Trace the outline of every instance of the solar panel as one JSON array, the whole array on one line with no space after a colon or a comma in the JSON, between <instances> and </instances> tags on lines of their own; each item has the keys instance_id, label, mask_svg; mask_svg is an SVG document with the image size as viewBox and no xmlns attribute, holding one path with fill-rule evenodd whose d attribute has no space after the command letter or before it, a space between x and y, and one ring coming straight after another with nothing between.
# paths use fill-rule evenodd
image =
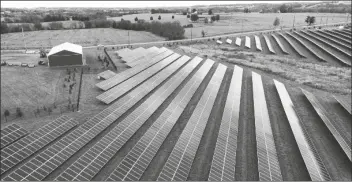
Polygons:
<instances>
[{"instance_id":1,"label":"solar panel","mask_svg":"<svg viewBox=\"0 0 352 182\"><path fill-rule=\"evenodd\" d=\"M35 164L27 173L35 174L35 176L31 175L25 178L27 180L31 180L38 181L45 178L46 174L42 173L39 176L36 171L41 169L46 168L48 172L51 172L64 162L96 136L110 125L123 114L129 109L135 105L138 101L144 97L156 87L162 83L171 74L170 67L168 67L155 75L142 84L132 91L127 94L110 106L84 123L80 126L64 137L42 152L38 155L42 155L44 153L51 153L51 158L45 161L40 162L39 163L37 159L33 159L25 163L29 165ZM17 177L15 173L12 179L18 180L25 179L22 177ZM80 176L81 180L87 180ZM4 178L9 180L13 180L10 178ZM99 160L105 160L100 158Z\"/></svg>"},{"instance_id":2,"label":"solar panel","mask_svg":"<svg viewBox=\"0 0 352 182\"><path fill-rule=\"evenodd\" d=\"M320 156L310 138L308 133L304 128L302 122L299 118L295 111L295 108L285 87L282 83L274 79L275 86L279 95L280 99L282 105L294 136L304 162L309 174L312 181L330 181L331 178Z\"/></svg>"},{"instance_id":3,"label":"solar panel","mask_svg":"<svg viewBox=\"0 0 352 182\"><path fill-rule=\"evenodd\" d=\"M350 105L346 100L334 95L333 96L338 103L350 114L352 114L351 111L352 113L351 109L352 111L351 107L351 103Z\"/></svg>"},{"instance_id":4,"label":"solar panel","mask_svg":"<svg viewBox=\"0 0 352 182\"><path fill-rule=\"evenodd\" d=\"M236 65L232 77L231 82L226 101L222 118L219 132L214 153L213 157L209 176L207 181L235 181L235 176L236 154L237 144L238 126L240 107L241 95L242 79L243 69L237 66Z\"/></svg>"},{"instance_id":5,"label":"solar panel","mask_svg":"<svg viewBox=\"0 0 352 182\"><path fill-rule=\"evenodd\" d=\"M182 132L167 161L158 177L157 181L169 181L173 180L178 181L186 181L193 161L200 142L200 140L204 131L219 89L223 78L227 68L225 65L219 64L216 70L206 88L190 118L186 126Z\"/></svg>"},{"instance_id":6,"label":"solar panel","mask_svg":"<svg viewBox=\"0 0 352 182\"><path fill-rule=\"evenodd\" d=\"M66 170L58 176L57 180L67 180L65 181L77 180L82 173L90 174L84 178L91 180L99 171L115 154L135 133L157 109L171 94L193 70L200 62L195 60L186 65L184 68L163 85L137 108L115 127L97 143L76 161ZM190 58L188 56L184 56L172 64L167 71L170 75L187 62ZM78 170L78 173L69 177L64 177L69 171L74 169L78 165L86 166ZM102 157L105 159L98 162L94 161ZM129 162L123 162L121 163L129 166ZM95 166L93 170L89 169L90 166Z\"/></svg>"},{"instance_id":7,"label":"solar panel","mask_svg":"<svg viewBox=\"0 0 352 182\"><path fill-rule=\"evenodd\" d=\"M148 48L150 49L144 49L144 48L140 51L139 52L134 54L130 56L125 58L124 60L128 63L138 60L146 56L149 56L149 54L154 52L155 50L154 48L156 47L152 47L152 49Z\"/></svg>"},{"instance_id":8,"label":"solar panel","mask_svg":"<svg viewBox=\"0 0 352 182\"><path fill-rule=\"evenodd\" d=\"M318 44L316 40L314 40L311 38L305 35L304 35L300 32L295 32L295 33L309 42L310 42L318 47L324 51L328 54L336 59L342 63L347 65L351 66L351 62L350 60L346 60L338 55L339 54L335 54L327 49L323 46L322 47L319 43ZM324 59L318 54L317 54L319 58ZM314 54L316 54L315 51ZM313 49L312 51L314 51Z\"/></svg>"},{"instance_id":9,"label":"solar panel","mask_svg":"<svg viewBox=\"0 0 352 182\"><path fill-rule=\"evenodd\" d=\"M351 46L349 45L347 45L343 43L342 42L330 37L325 34L321 33L323 32L315 31L308 31L310 32L321 37L325 39L333 42L333 43L345 48L346 49L351 49Z\"/></svg>"},{"instance_id":10,"label":"solar panel","mask_svg":"<svg viewBox=\"0 0 352 182\"><path fill-rule=\"evenodd\" d=\"M295 51L296 52L301 56L301 57L306 58L306 57L302 51L293 43L294 42L290 40L286 35L279 32L278 31L278 35L282 36L288 43L288 44L292 46L292 47Z\"/></svg>"},{"instance_id":11,"label":"solar panel","mask_svg":"<svg viewBox=\"0 0 352 182\"><path fill-rule=\"evenodd\" d=\"M263 34L266 44L267 45L269 50L272 54L276 54L273 48L269 38L266 34Z\"/></svg>"},{"instance_id":12,"label":"solar panel","mask_svg":"<svg viewBox=\"0 0 352 182\"><path fill-rule=\"evenodd\" d=\"M105 80L110 78L116 75L116 73L114 73L114 72L110 70L105 70L107 71L104 71L98 74L98 77L101 78L105 79Z\"/></svg>"},{"instance_id":13,"label":"solar panel","mask_svg":"<svg viewBox=\"0 0 352 182\"><path fill-rule=\"evenodd\" d=\"M257 50L262 51L262 49L260 39L257 35L254 35L255 41L256 46ZM247 42L247 39L246 40Z\"/></svg>"},{"instance_id":14,"label":"solar panel","mask_svg":"<svg viewBox=\"0 0 352 182\"><path fill-rule=\"evenodd\" d=\"M142 47L138 47L128 54L128 56L125 56L123 59L124 61L129 62L135 59L139 56L144 55L147 51L146 49Z\"/></svg>"},{"instance_id":15,"label":"solar panel","mask_svg":"<svg viewBox=\"0 0 352 182\"><path fill-rule=\"evenodd\" d=\"M332 134L339 144L351 162L351 139L340 133L336 127L334 126L333 122L337 122L336 121L332 121L327 117L325 113L327 113L325 109L323 107L319 102L315 96L309 92L301 88L302 91L308 100L312 105L314 109L322 120L326 126Z\"/></svg>"},{"instance_id":16,"label":"solar panel","mask_svg":"<svg viewBox=\"0 0 352 182\"><path fill-rule=\"evenodd\" d=\"M147 63L143 64L142 64L118 74L111 78L107 80L97 83L96 86L104 91L109 89L121 83L126 80L142 71L155 64L167 57L171 55L173 52L169 50L168 50L154 57L144 61Z\"/></svg>"},{"instance_id":17,"label":"solar panel","mask_svg":"<svg viewBox=\"0 0 352 182\"><path fill-rule=\"evenodd\" d=\"M109 104L120 97L121 96L135 87L159 71L166 67L180 57L182 55L175 53L162 61L154 65L135 76L131 78L123 83L99 95L96 98L106 104Z\"/></svg>"},{"instance_id":18,"label":"solar panel","mask_svg":"<svg viewBox=\"0 0 352 182\"><path fill-rule=\"evenodd\" d=\"M62 116L54 121L42 127L24 138L9 146L3 149L1 153L1 174L2 174L32 155L36 152L50 143L54 140L68 131L78 124L74 119L70 119L66 116Z\"/></svg>"},{"instance_id":19,"label":"solar panel","mask_svg":"<svg viewBox=\"0 0 352 182\"><path fill-rule=\"evenodd\" d=\"M259 181L283 181L277 155L276 150L275 144L273 136L266 102L265 97L264 90L261 77L258 73L252 72L253 94L254 107L255 123L256 137L257 149L258 163Z\"/></svg>"},{"instance_id":20,"label":"solar panel","mask_svg":"<svg viewBox=\"0 0 352 182\"><path fill-rule=\"evenodd\" d=\"M1 145L1 149L5 147L19 139L25 136L28 132L24 129L16 124L13 124L8 126L2 130L1 131L1 139L0 143Z\"/></svg>"},{"instance_id":21,"label":"solar panel","mask_svg":"<svg viewBox=\"0 0 352 182\"><path fill-rule=\"evenodd\" d=\"M110 175L106 181L120 181L132 179L135 180L139 180L153 158L156 154L165 139L182 113L186 106L201 83L214 63L215 62L208 59L199 69L187 83L169 105L152 125L138 142L130 151L124 159ZM129 163L131 166L127 172L124 168L124 163ZM200 62L202 59L198 57L194 57L193 61Z\"/></svg>"},{"instance_id":22,"label":"solar panel","mask_svg":"<svg viewBox=\"0 0 352 182\"><path fill-rule=\"evenodd\" d=\"M279 46L280 48L283 52L283 53L288 54L290 54L288 52L280 40L277 36L278 35L272 34L271 34Z\"/></svg>"},{"instance_id":23,"label":"solar panel","mask_svg":"<svg viewBox=\"0 0 352 182\"><path fill-rule=\"evenodd\" d=\"M319 37L315 34L312 33L312 31L307 32L305 31L300 31L306 35L310 36L320 41L339 52L347 56L351 57L352 55L350 51L346 51L334 45L333 45L325 39Z\"/></svg>"},{"instance_id":24,"label":"solar panel","mask_svg":"<svg viewBox=\"0 0 352 182\"><path fill-rule=\"evenodd\" d=\"M351 40L351 37L341 33L335 30L329 30L327 29L325 30L336 35L344 39Z\"/></svg>"},{"instance_id":25,"label":"solar panel","mask_svg":"<svg viewBox=\"0 0 352 182\"><path fill-rule=\"evenodd\" d=\"M241 38L237 37L235 43L237 46L241 46Z\"/></svg>"},{"instance_id":26,"label":"solar panel","mask_svg":"<svg viewBox=\"0 0 352 182\"><path fill-rule=\"evenodd\" d=\"M332 33L326 31L318 30L318 32L324 34L324 35L328 35L338 40L339 41L344 43L345 44L349 46L351 45L350 41L344 39Z\"/></svg>"},{"instance_id":27,"label":"solar panel","mask_svg":"<svg viewBox=\"0 0 352 182\"><path fill-rule=\"evenodd\" d=\"M141 64L145 64L149 59L154 57L166 51L167 51L167 49L163 47L163 48L157 50L153 50L150 54L146 55L143 57L139 59L137 59L128 63L125 64L129 65L127 66L134 67Z\"/></svg>"},{"instance_id":28,"label":"solar panel","mask_svg":"<svg viewBox=\"0 0 352 182\"><path fill-rule=\"evenodd\" d=\"M250 37L246 36L245 37L245 47L249 48L250 50L251 46Z\"/></svg>"}]
</instances>

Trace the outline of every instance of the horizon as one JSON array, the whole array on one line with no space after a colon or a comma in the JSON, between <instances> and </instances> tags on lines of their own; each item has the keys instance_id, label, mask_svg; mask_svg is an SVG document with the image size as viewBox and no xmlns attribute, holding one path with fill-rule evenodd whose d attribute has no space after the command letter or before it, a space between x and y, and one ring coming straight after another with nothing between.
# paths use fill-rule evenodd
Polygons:
<instances>
[{"instance_id":1,"label":"horizon","mask_svg":"<svg viewBox=\"0 0 352 182\"><path fill-rule=\"evenodd\" d=\"M70 8L68 7L77 8L141 8L164 7L180 7L195 6L199 6L220 5L253 4L258 4L265 3L272 4L289 3L300 2L305 3L303 2L309 3L320 2L322 1L64 1L67 2L63 4L62 1L1 1L1 8L23 8L27 9L44 7L45 8ZM164 2L168 2L164 4L160 4ZM84 6L81 5L84 4Z\"/></svg>"}]
</instances>

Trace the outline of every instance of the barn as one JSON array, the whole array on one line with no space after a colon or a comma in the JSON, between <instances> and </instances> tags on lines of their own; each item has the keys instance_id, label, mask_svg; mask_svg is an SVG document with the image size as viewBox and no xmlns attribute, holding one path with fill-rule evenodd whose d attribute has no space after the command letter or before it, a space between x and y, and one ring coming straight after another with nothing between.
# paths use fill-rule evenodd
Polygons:
<instances>
[{"instance_id":1,"label":"barn","mask_svg":"<svg viewBox=\"0 0 352 182\"><path fill-rule=\"evenodd\" d=\"M47 56L48 60L48 64L50 67L61 66L71 66L84 65L82 46L66 42L64 43L56 46L51 49Z\"/></svg>"}]
</instances>

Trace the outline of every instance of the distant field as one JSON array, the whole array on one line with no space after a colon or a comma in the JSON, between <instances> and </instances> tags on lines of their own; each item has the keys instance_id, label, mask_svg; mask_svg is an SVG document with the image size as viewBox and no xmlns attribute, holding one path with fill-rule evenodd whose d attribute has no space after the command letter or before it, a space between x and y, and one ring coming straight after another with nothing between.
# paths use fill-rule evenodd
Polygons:
<instances>
[{"instance_id":1,"label":"distant field","mask_svg":"<svg viewBox=\"0 0 352 182\"><path fill-rule=\"evenodd\" d=\"M110 44L124 44L129 42L128 31L108 28L98 28L96 29L86 29L64 30L49 30L26 32L24 34L24 39L26 43L28 48L33 47L51 47L65 42L69 42L77 44L84 46L89 46L103 44L107 45ZM23 42L22 33L11 33L7 34L1 34L1 49L17 49L22 49L25 47ZM130 43L137 43L166 40L164 38L160 37L148 32L140 31L129 31L130 37Z\"/></svg>"},{"instance_id":2,"label":"distant field","mask_svg":"<svg viewBox=\"0 0 352 182\"><path fill-rule=\"evenodd\" d=\"M143 19L148 22L149 21L150 23L150 17L153 17L153 21L154 20L162 22L178 21L183 25L191 23L188 19L186 15L179 15L171 13L161 14L154 14L147 13L143 14L135 14L125 15L121 17L110 17L107 19L111 19L117 21L121 21L122 17L124 20L128 20L132 22L132 23L135 22L135 18L137 17L139 19ZM159 15L161 16L161 20L158 20ZM174 19L172 19L172 17L174 14Z\"/></svg>"},{"instance_id":3,"label":"distant field","mask_svg":"<svg viewBox=\"0 0 352 182\"><path fill-rule=\"evenodd\" d=\"M347 17L345 14L327 13L282 13L284 14L276 13L250 13L246 14L242 13L235 13L231 15L229 14L220 14L220 21L216 22L212 24L196 23L194 28L186 28L185 35L186 37L191 38L191 31L194 38L202 36L201 32L204 30L207 36L218 35L228 33L232 33L244 31L251 31L269 29L274 29L273 24L275 17L281 18L281 22L279 27L283 25L283 28L292 27L294 18L295 20L295 26L302 26L307 25L305 22L305 18L308 16L316 16L316 24L334 23L343 22L347 22ZM242 20L243 22L243 30L242 27ZM329 17L327 20L327 16Z\"/></svg>"}]
</instances>

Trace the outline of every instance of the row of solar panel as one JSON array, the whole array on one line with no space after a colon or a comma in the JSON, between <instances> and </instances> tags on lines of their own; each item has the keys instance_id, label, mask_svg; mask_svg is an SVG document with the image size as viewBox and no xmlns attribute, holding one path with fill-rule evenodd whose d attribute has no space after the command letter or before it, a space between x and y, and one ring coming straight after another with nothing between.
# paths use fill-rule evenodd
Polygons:
<instances>
[{"instance_id":1,"label":"row of solar panel","mask_svg":"<svg viewBox=\"0 0 352 182\"><path fill-rule=\"evenodd\" d=\"M209 60L207 60L199 70L192 77L164 111L133 148L109 177L107 180L139 180L142 175L153 158L168 134L171 130L174 125L198 87L210 69L214 62ZM131 169L125 170L128 165L132 165ZM196 58L193 60L201 61L201 58Z\"/></svg>"},{"instance_id":2,"label":"row of solar panel","mask_svg":"<svg viewBox=\"0 0 352 182\"><path fill-rule=\"evenodd\" d=\"M25 136L28 132L24 129L16 124L13 124L8 126L2 130L1 131L0 147L1 149L5 147L19 139Z\"/></svg>"},{"instance_id":3,"label":"row of solar panel","mask_svg":"<svg viewBox=\"0 0 352 182\"><path fill-rule=\"evenodd\" d=\"M154 112L182 81L175 81L175 79L179 79L179 77L173 77L169 84L165 84L160 88L137 108L115 127L106 135L102 139L77 161L75 163L82 163L87 162L83 165L87 167L83 169L77 174L86 173L91 176L84 176L89 180L103 167L104 163L100 166L95 164L97 170L90 170L86 168L94 163L94 159L105 155L108 161L129 139L140 127ZM183 56L163 71L170 74L171 74L187 62L190 58L186 56ZM80 176L73 176L70 178L66 178L69 176L64 177L63 174L58 177L60 180L64 178L68 180L72 180ZM188 66L183 69L187 69L190 65L186 65ZM179 74L183 74L183 71L180 71ZM89 159L88 156L94 157ZM98 151L100 152L93 152Z\"/></svg>"}]
</instances>

